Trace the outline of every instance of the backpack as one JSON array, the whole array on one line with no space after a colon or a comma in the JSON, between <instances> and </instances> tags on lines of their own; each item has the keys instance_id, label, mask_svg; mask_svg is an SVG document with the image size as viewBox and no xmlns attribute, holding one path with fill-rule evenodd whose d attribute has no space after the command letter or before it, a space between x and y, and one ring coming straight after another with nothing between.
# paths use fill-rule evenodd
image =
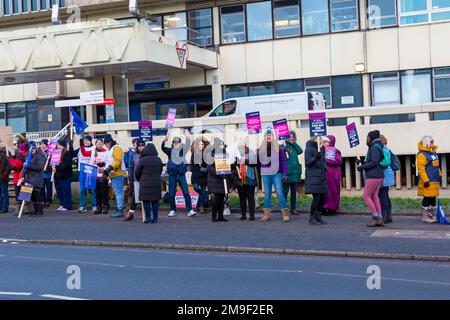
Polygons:
<instances>
[{"instance_id":1,"label":"backpack","mask_svg":"<svg viewBox=\"0 0 450 320\"><path fill-rule=\"evenodd\" d=\"M390 163L391 168L393 171L397 171L400 170L400 162L397 156L390 151L391 155L391 165Z\"/></svg>"},{"instance_id":2,"label":"backpack","mask_svg":"<svg viewBox=\"0 0 450 320\"><path fill-rule=\"evenodd\" d=\"M382 158L380 162L380 165L382 169L386 169L391 163L389 163L389 161L384 154L384 148L377 144L374 145L380 150L382 154Z\"/></svg>"}]
</instances>

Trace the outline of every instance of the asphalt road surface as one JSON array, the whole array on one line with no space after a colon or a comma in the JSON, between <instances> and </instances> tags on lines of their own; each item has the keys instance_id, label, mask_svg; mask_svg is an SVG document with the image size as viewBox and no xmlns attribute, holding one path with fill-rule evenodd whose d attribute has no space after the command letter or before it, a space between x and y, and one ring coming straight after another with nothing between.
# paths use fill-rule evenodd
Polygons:
<instances>
[{"instance_id":1,"label":"asphalt road surface","mask_svg":"<svg viewBox=\"0 0 450 320\"><path fill-rule=\"evenodd\" d=\"M207 299L246 299L315 299L450 299L450 264L441 263L358 259L277 255L188 252L85 247L45 246L9 243L0 245L0 299ZM381 279L375 278L374 270L380 271Z\"/></svg>"}]
</instances>

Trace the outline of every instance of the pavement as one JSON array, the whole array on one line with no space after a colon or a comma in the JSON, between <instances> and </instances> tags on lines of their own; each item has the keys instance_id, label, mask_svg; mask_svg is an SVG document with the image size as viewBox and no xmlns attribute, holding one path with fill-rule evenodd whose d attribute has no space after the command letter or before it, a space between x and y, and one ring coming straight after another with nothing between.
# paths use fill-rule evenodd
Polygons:
<instances>
[{"instance_id":1,"label":"pavement","mask_svg":"<svg viewBox=\"0 0 450 320\"><path fill-rule=\"evenodd\" d=\"M214 223L210 222L210 214L200 215L190 218L183 211L173 218L168 218L165 211L160 212L160 222L156 224L143 224L138 213L134 221L127 222L104 215L81 214L76 212L62 213L52 210L46 210L44 217L36 218L25 216L19 219L11 214L0 215L0 239L16 239L29 240L33 243L43 243L109 246L134 248L138 247L167 249L265 253L349 257L439 261L450 262L450 227L436 224L428 225L421 222L418 216L394 216L394 223L381 228L366 228L369 216L347 215L340 215L332 217L325 217L329 224L322 226L309 226L308 215L292 216L289 223L282 223L280 212L274 212L272 221L265 223L258 221L240 221L238 213L229 217L230 222Z\"/></svg>"},{"instance_id":2,"label":"pavement","mask_svg":"<svg viewBox=\"0 0 450 320\"><path fill-rule=\"evenodd\" d=\"M246 253L227 253L149 250L18 244L0 244L0 299L26 300L31 299L50 300L102 299L151 299L190 300L181 302L179 306L214 305L214 303L198 302L194 300L270 300L286 299L330 300L335 299L364 299L368 300L387 299L426 299L431 300L450 299L450 265L446 263L388 260L380 260L282 255L266 255ZM166 315L176 311L176 304L165 310ZM222 309L217 307L218 311L210 310L212 315L220 313ZM229 228L223 224L220 228Z\"/></svg>"}]
</instances>

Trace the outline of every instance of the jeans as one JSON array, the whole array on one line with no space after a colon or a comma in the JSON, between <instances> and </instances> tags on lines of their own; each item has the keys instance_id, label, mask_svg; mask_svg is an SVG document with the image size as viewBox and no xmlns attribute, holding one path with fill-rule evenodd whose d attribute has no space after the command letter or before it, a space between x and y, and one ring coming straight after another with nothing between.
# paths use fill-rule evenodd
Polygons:
<instances>
[{"instance_id":1,"label":"jeans","mask_svg":"<svg viewBox=\"0 0 450 320\"><path fill-rule=\"evenodd\" d=\"M124 187L124 183L125 177L121 176L116 177L111 179L111 183L116 199L116 209L117 211L121 211L123 210L125 206Z\"/></svg>"},{"instance_id":2,"label":"jeans","mask_svg":"<svg viewBox=\"0 0 450 320\"><path fill-rule=\"evenodd\" d=\"M42 200L45 203L51 204L52 203L53 195L53 185L51 181L51 178L44 178L44 187L41 192Z\"/></svg>"},{"instance_id":3,"label":"jeans","mask_svg":"<svg viewBox=\"0 0 450 320\"><path fill-rule=\"evenodd\" d=\"M379 197L381 205L381 212L384 214L393 212L392 211L392 205L391 200L389 196L389 187L381 187L379 191Z\"/></svg>"},{"instance_id":4,"label":"jeans","mask_svg":"<svg viewBox=\"0 0 450 320\"><path fill-rule=\"evenodd\" d=\"M293 182L289 183L284 183L283 186L284 195L286 200L289 192L290 190L290 209L295 210L296 208L296 198L297 194L298 184L297 182Z\"/></svg>"},{"instance_id":5,"label":"jeans","mask_svg":"<svg viewBox=\"0 0 450 320\"><path fill-rule=\"evenodd\" d=\"M149 221L158 222L159 201L160 200L154 200L156 201L143 201L143 205L146 217L146 220ZM151 212L153 213L153 217L151 217Z\"/></svg>"},{"instance_id":6,"label":"jeans","mask_svg":"<svg viewBox=\"0 0 450 320\"><path fill-rule=\"evenodd\" d=\"M206 206L205 205L205 204L207 196L207 189L206 185L201 186L197 184L193 184L193 187L195 191L196 192L200 195L199 196L197 204L197 208Z\"/></svg>"},{"instance_id":7,"label":"jeans","mask_svg":"<svg viewBox=\"0 0 450 320\"><path fill-rule=\"evenodd\" d=\"M71 183L71 178L67 178L65 179L55 179L55 186L58 198L59 198L61 207L62 206L68 210L72 210L72 204Z\"/></svg>"},{"instance_id":8,"label":"jeans","mask_svg":"<svg viewBox=\"0 0 450 320\"><path fill-rule=\"evenodd\" d=\"M274 175L263 175L262 177L264 188L265 193L264 208L270 210L271 206L272 186L274 186L278 199L280 208L285 209L287 208L286 200L283 191L282 173L278 173Z\"/></svg>"},{"instance_id":9,"label":"jeans","mask_svg":"<svg viewBox=\"0 0 450 320\"><path fill-rule=\"evenodd\" d=\"M169 186L170 206L170 210L172 211L176 211L176 205L175 201L176 191L177 184L179 184L185 199L186 207L186 209L188 212L192 210L192 204L191 199L188 188L187 180L185 175L180 175L182 176L169 176Z\"/></svg>"},{"instance_id":10,"label":"jeans","mask_svg":"<svg viewBox=\"0 0 450 320\"><path fill-rule=\"evenodd\" d=\"M0 182L0 210L8 210L9 208L9 202L8 185L8 181L4 181Z\"/></svg>"},{"instance_id":11,"label":"jeans","mask_svg":"<svg viewBox=\"0 0 450 320\"><path fill-rule=\"evenodd\" d=\"M255 213L255 199L254 195L255 191L255 186L244 185L242 186L237 188L239 196L241 212L244 216L246 214L247 210L247 203L248 201L248 205L250 216L253 217Z\"/></svg>"},{"instance_id":12,"label":"jeans","mask_svg":"<svg viewBox=\"0 0 450 320\"><path fill-rule=\"evenodd\" d=\"M88 190L86 189L81 189L81 184L80 186L80 208L86 208L86 198ZM89 191L91 194L92 208L96 207L96 197L95 190L89 190Z\"/></svg>"}]
</instances>

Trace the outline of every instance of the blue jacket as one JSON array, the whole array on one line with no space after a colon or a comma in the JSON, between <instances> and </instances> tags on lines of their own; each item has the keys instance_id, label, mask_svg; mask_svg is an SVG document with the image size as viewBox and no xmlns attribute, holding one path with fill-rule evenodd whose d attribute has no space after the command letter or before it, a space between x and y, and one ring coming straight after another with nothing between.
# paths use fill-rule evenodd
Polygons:
<instances>
[{"instance_id":1,"label":"blue jacket","mask_svg":"<svg viewBox=\"0 0 450 320\"><path fill-rule=\"evenodd\" d=\"M179 149L178 156L176 156L176 159L172 159L173 148L165 147L164 141L161 146L162 151L168 156L169 160L167 167L167 171L170 176L180 176L184 175L187 171L186 161L185 157L187 150L186 146L190 146L190 138L186 138L186 144L182 144Z\"/></svg>"}]
</instances>

